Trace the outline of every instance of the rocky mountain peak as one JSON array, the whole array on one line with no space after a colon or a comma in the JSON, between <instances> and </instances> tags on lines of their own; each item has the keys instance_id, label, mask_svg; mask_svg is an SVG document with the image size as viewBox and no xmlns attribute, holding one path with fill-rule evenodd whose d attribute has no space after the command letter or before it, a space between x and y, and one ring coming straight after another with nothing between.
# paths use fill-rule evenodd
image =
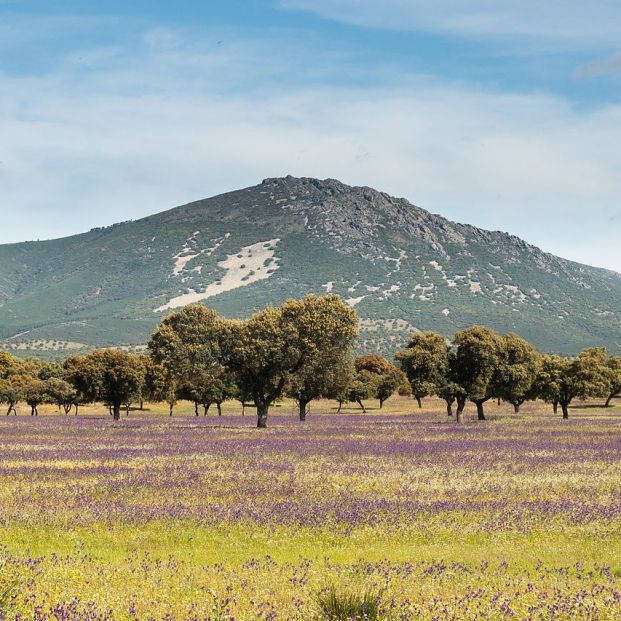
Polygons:
<instances>
[{"instance_id":1,"label":"rocky mountain peak","mask_svg":"<svg viewBox=\"0 0 621 621\"><path fill-rule=\"evenodd\" d=\"M510 234L457 223L372 188L345 184L337 180L287 176L265 179L261 184L199 201L139 220L68 238L46 242L0 246L0 346L26 351L66 352L95 345L140 345L165 313L192 302L204 303L229 316L246 317L256 308L311 293L336 292L361 315L361 350L389 353L402 346L413 329L433 329L448 334L473 323L487 324L501 331L516 331L544 349L569 353L590 345L604 345L621 351L621 277L612 272L581 265L550 255Z\"/></svg>"}]
</instances>

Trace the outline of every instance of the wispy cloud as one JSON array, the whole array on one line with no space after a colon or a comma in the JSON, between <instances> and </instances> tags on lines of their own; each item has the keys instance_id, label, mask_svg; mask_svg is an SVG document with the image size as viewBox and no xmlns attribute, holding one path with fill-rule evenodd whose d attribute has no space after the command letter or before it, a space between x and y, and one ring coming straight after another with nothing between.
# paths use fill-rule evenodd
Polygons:
<instances>
[{"instance_id":1,"label":"wispy cloud","mask_svg":"<svg viewBox=\"0 0 621 621\"><path fill-rule=\"evenodd\" d=\"M118 27L121 21L119 18L111 16L65 15L51 16L19 15L4 16L0 24L0 49L9 49L22 44L31 45L52 40L60 40L74 34L94 33L111 27Z\"/></svg>"},{"instance_id":2,"label":"wispy cloud","mask_svg":"<svg viewBox=\"0 0 621 621\"><path fill-rule=\"evenodd\" d=\"M602 60L595 61L580 65L576 70L575 75L579 78L593 78L621 72L621 53L617 53L614 57Z\"/></svg>"},{"instance_id":3,"label":"wispy cloud","mask_svg":"<svg viewBox=\"0 0 621 621\"><path fill-rule=\"evenodd\" d=\"M417 31L425 30L469 37L492 37L515 36L564 40L571 40L574 45L586 42L599 45L618 41L621 31L621 6L617 0L601 0L589 3L581 0L455 0L384 0L380 2L376 0L280 0L280 5L285 8L309 11L327 18L368 27Z\"/></svg>"}]
</instances>

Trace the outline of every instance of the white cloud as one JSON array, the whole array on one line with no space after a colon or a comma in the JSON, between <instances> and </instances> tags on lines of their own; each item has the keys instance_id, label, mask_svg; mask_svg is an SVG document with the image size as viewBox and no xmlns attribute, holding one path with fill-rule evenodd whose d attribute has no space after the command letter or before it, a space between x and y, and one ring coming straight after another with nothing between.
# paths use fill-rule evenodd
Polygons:
<instances>
[{"instance_id":1,"label":"white cloud","mask_svg":"<svg viewBox=\"0 0 621 621\"><path fill-rule=\"evenodd\" d=\"M576 46L580 41L600 44L612 42L616 44L621 34L621 6L617 0L598 0L592 3L580 0L346 0L279 0L283 8L308 10L327 18L369 27L415 31L426 30L469 37L494 36L523 36L567 40Z\"/></svg>"},{"instance_id":2,"label":"white cloud","mask_svg":"<svg viewBox=\"0 0 621 621\"><path fill-rule=\"evenodd\" d=\"M294 47L276 50L263 42L230 43L213 47L160 32L148 34L132 52L85 50L89 71L76 66L75 53L49 74L26 77L0 75L0 211L3 223L0 241L61 235L153 213L189 201L259 182L263 177L289 174L340 178L345 182L375 186L457 220L510 231L561 255L621 270L617 246L621 222L610 217L618 213L621 194L621 107L611 106L595 111L577 110L561 99L540 95L504 95L467 86L409 76L396 86L304 86L286 78L303 62Z\"/></svg>"}]
</instances>

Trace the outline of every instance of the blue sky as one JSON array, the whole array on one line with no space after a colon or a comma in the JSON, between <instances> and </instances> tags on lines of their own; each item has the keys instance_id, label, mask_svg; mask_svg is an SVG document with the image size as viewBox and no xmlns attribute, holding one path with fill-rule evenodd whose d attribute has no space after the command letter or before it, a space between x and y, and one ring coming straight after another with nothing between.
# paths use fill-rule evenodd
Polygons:
<instances>
[{"instance_id":1,"label":"blue sky","mask_svg":"<svg viewBox=\"0 0 621 621\"><path fill-rule=\"evenodd\" d=\"M185 202L256 183L265 177L289 174L338 178L347 183L372 185L455 220L512 232L556 254L621 271L621 104L621 3L614 1L540 0L320 0L84 1L0 0L0 243L59 236L153 213Z\"/></svg>"}]
</instances>

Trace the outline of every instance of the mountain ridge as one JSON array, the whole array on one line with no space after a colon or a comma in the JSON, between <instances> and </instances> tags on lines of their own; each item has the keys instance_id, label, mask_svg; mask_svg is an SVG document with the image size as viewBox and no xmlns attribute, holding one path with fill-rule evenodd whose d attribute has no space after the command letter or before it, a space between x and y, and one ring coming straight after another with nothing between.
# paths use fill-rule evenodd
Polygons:
<instances>
[{"instance_id":1,"label":"mountain ridge","mask_svg":"<svg viewBox=\"0 0 621 621\"><path fill-rule=\"evenodd\" d=\"M473 323L484 323L497 329L517 331L545 350L572 353L587 345L606 345L613 351L621 350L621 275L611 270L588 266L552 255L507 232L486 230L455 222L368 186L349 186L337 180L289 177L265 179L261 184L200 200L141 218L60 239L0 245L0 347L51 354L104 345L140 346L164 312L188 301L200 301L229 316L246 316L258 307L311 293L336 292L357 309L362 319L361 349L389 352L400 346L411 329L436 329L448 334Z\"/></svg>"}]
</instances>

